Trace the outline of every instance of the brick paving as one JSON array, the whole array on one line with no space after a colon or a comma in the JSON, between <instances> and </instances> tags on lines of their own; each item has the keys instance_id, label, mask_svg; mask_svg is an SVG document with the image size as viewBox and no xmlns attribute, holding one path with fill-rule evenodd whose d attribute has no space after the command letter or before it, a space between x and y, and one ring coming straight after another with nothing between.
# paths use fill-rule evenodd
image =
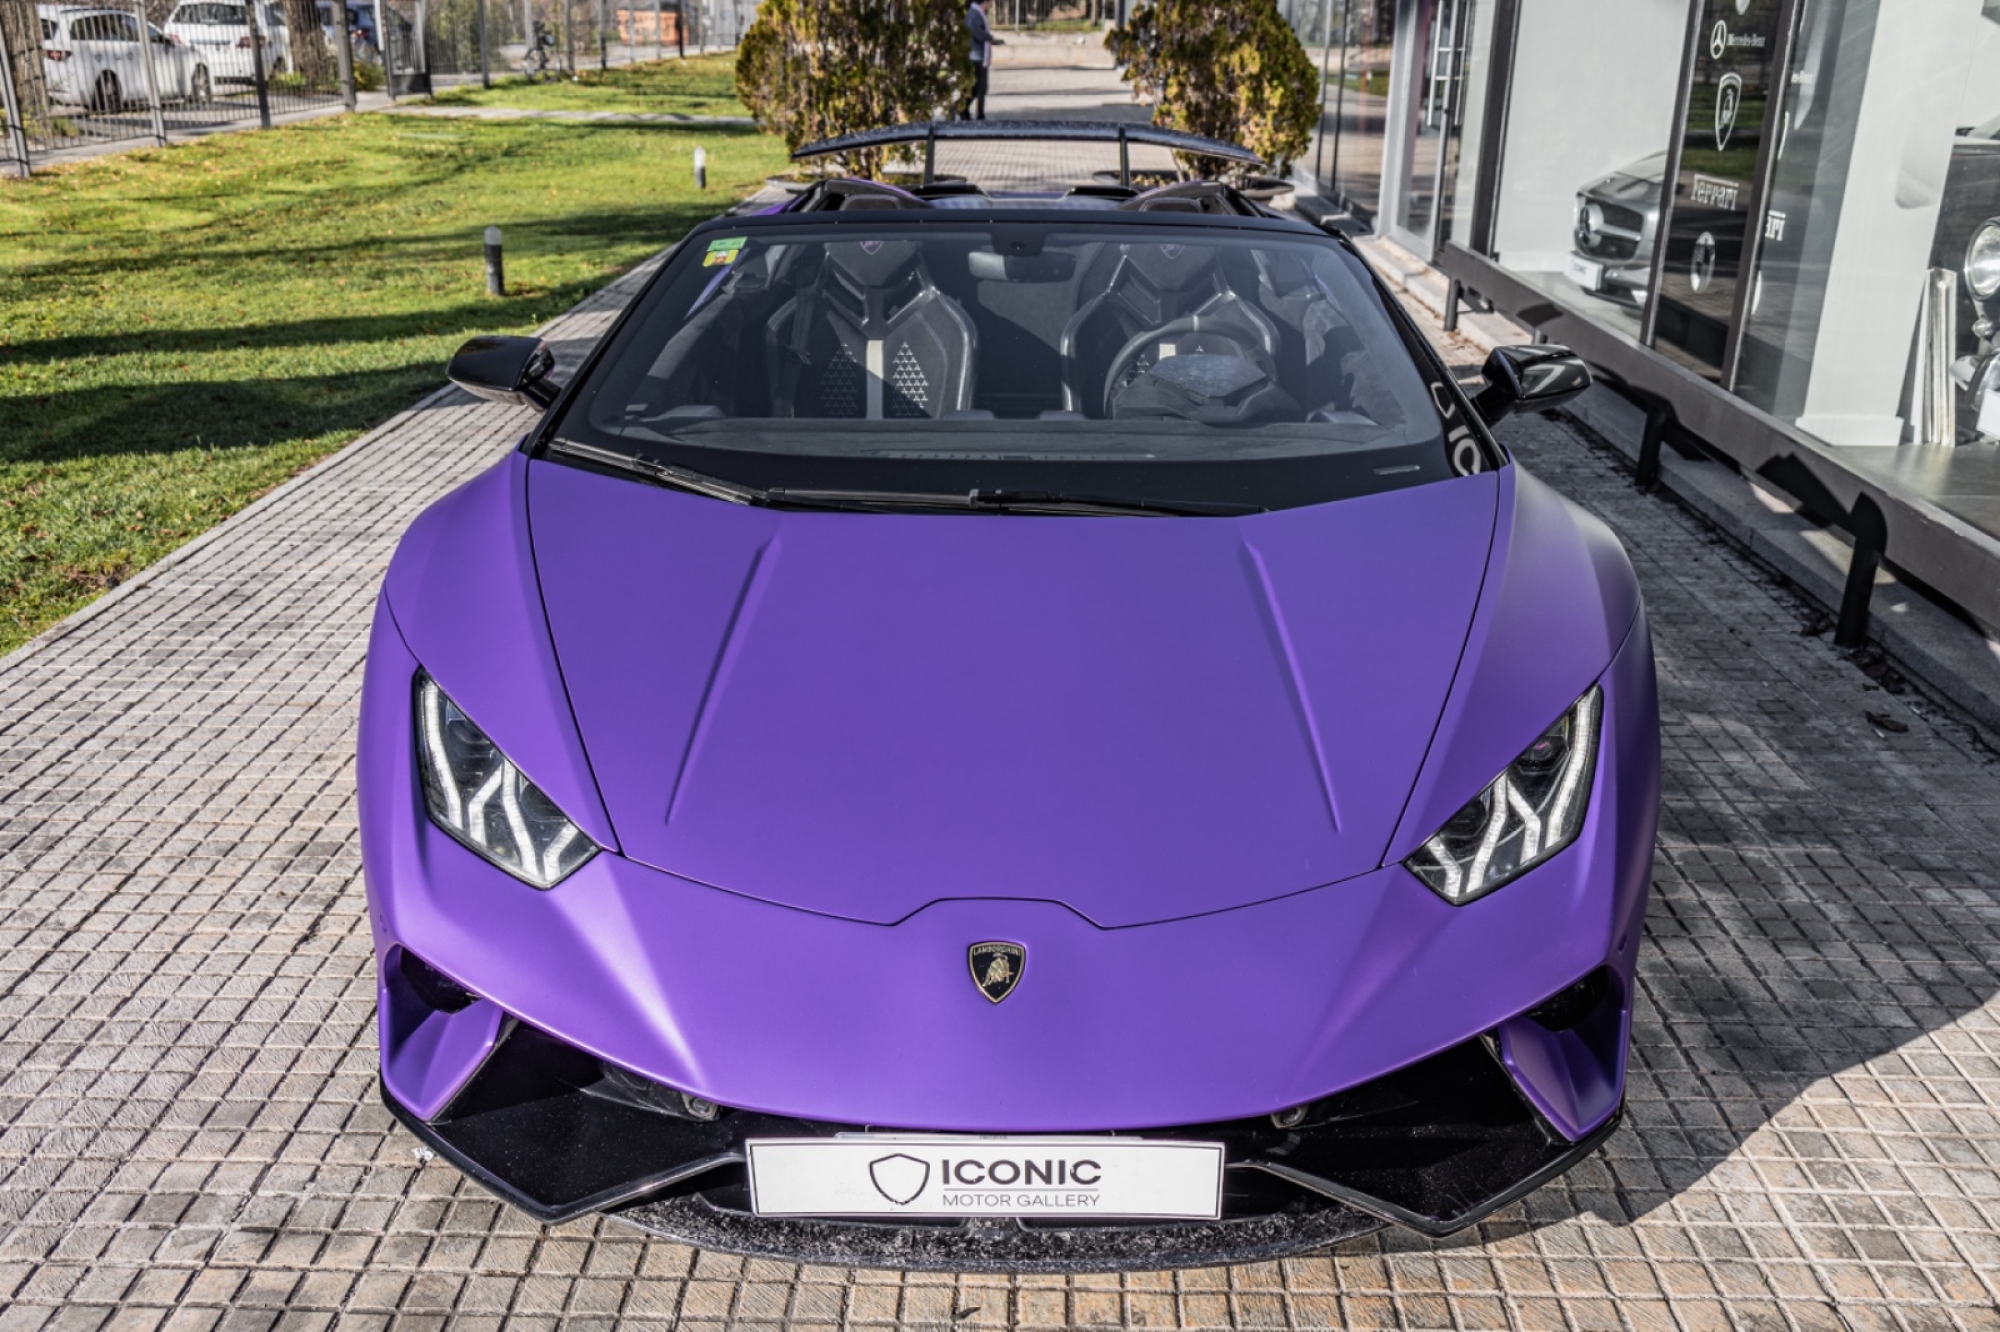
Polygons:
<instances>
[{"instance_id":1,"label":"brick paving","mask_svg":"<svg viewBox=\"0 0 2000 1332\"><path fill-rule=\"evenodd\" d=\"M1527 465L1614 524L1639 566L1658 643L1665 721L1665 801L1641 979L1627 1125L1599 1158L1465 1235L1439 1243L1390 1232L1307 1258L1224 1269L1087 1277L962 1277L821 1269L696 1252L597 1217L544 1229L423 1155L375 1100L372 970L353 807L352 742L368 610L395 537L429 500L503 453L527 422L521 414L444 392L374 433L3 662L0 678L0 1328L534 1328L619 1322L638 1327L867 1327L2000 1328L2000 759L1953 717L1802 631L1803 604L1670 503L1637 495L1613 456L1563 420L1525 419L1506 432ZM608 322L629 281L597 296L551 330L572 358Z\"/></svg>"}]
</instances>

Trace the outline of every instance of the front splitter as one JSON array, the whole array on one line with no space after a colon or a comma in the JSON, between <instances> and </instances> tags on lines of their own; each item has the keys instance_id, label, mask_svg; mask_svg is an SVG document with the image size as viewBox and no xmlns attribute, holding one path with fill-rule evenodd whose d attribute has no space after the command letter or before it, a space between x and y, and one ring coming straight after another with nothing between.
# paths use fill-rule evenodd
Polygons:
<instances>
[{"instance_id":1,"label":"front splitter","mask_svg":"<svg viewBox=\"0 0 2000 1332\"><path fill-rule=\"evenodd\" d=\"M924 1226L761 1218L713 1206L698 1194L640 1203L610 1214L662 1238L714 1251L814 1265L928 1271L1059 1274L1189 1268L1271 1260L1311 1251L1378 1232L1386 1222L1344 1205L1329 1205L1306 1211L1207 1223L1030 1227L1007 1217Z\"/></svg>"}]
</instances>

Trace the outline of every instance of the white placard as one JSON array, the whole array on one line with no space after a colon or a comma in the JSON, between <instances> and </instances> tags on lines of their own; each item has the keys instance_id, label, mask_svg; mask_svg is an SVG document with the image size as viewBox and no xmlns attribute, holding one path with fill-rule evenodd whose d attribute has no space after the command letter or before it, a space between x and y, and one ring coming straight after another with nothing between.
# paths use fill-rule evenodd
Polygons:
<instances>
[{"instance_id":1,"label":"white placard","mask_svg":"<svg viewBox=\"0 0 2000 1332\"><path fill-rule=\"evenodd\" d=\"M1598 291L1602 285L1604 270L1603 264L1572 253L1567 259L1565 273L1570 280L1591 291Z\"/></svg>"},{"instance_id":2,"label":"white placard","mask_svg":"<svg viewBox=\"0 0 2000 1332\"><path fill-rule=\"evenodd\" d=\"M886 1216L937 1217L982 1215L1216 1219L1220 1216L1223 1155L1222 1144L1117 1138L896 1135L859 1135L817 1139L761 1139L746 1143L754 1211L762 1216Z\"/></svg>"}]
</instances>

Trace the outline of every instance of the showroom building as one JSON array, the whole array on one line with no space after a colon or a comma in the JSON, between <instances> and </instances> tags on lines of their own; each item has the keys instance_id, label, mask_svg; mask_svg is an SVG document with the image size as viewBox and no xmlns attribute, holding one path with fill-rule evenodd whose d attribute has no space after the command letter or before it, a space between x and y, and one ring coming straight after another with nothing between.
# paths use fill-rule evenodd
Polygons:
<instances>
[{"instance_id":1,"label":"showroom building","mask_svg":"<svg viewBox=\"0 0 2000 1332\"><path fill-rule=\"evenodd\" d=\"M1649 412L1649 446L1690 436L1789 491L1872 553L1880 551L1991 626L2000 622L2000 359L1993 355L2000 309L2000 0L1289 0L1287 11L1323 70L1324 116L1301 170L1354 219L1450 277L1452 299L1486 303L1579 352ZM1966 553L1983 538L1992 561Z\"/></svg>"}]
</instances>

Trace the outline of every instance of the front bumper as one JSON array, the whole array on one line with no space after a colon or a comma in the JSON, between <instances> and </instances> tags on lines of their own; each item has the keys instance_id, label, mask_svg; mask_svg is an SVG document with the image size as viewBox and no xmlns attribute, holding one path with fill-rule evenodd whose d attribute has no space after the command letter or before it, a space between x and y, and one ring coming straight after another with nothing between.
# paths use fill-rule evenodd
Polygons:
<instances>
[{"instance_id":1,"label":"front bumper","mask_svg":"<svg viewBox=\"0 0 2000 1332\"><path fill-rule=\"evenodd\" d=\"M1223 1142L1226 1154L1224 1214L1220 1222L1034 1222L986 1218L919 1222L762 1219L750 1213L744 1144L753 1138L828 1136L866 1131L865 1127L722 1109L709 1121L688 1116L669 1089L644 1086L579 1049L524 1024L512 1023L445 1111L425 1121L383 1086L383 1101L420 1139L496 1195L547 1223L606 1209L649 1231L703 1247L799 1262L944 1270L1079 1271L1251 1261L1323 1247L1395 1222L1430 1235L1445 1235L1471 1224L1576 1165L1616 1130L1617 1111L1579 1142L1560 1135L1516 1090L1490 1040L1467 1042L1385 1077L1302 1107L1299 1122L1281 1128L1268 1116L1144 1131L1133 1135ZM1615 1010L1623 999L1607 988L1598 999Z\"/></svg>"},{"instance_id":2,"label":"front bumper","mask_svg":"<svg viewBox=\"0 0 2000 1332\"><path fill-rule=\"evenodd\" d=\"M1610 1134L1622 1100L1632 974L1651 862L1658 746L1650 648L1642 617L1605 675L1604 751L1583 836L1560 856L1467 908L1448 907L1399 866L1267 903L1159 924L1104 930L1057 903L1017 899L943 899L891 927L815 915L694 883L604 852L550 893L527 889L430 827L414 780L409 682L417 665L384 609L371 642L363 710L361 814L370 908L380 973L384 1101L427 1143L495 1192L545 1221L601 1209L704 1247L858 1265L1014 1270L1152 1267L1254 1259L1319 1247L1394 1221L1433 1235L1460 1229L1572 1166ZM854 1131L855 1126L916 1132L1195 1134L1229 1144L1231 1202L1220 1223L1048 1228L1034 1223L875 1224L762 1220L748 1214L741 1155L745 1138ZM1019 991L993 1006L966 979L965 946L980 938L1024 941L1031 957ZM712 1124L610 1100L594 1088L606 1067L731 1108ZM457 1006L432 1003L405 982L405 949L466 990ZM1587 1010L1543 1022L1531 1014L1585 977L1602 977ZM1270 1116L1302 1105L1305 1122L1279 1131Z\"/></svg>"}]
</instances>

